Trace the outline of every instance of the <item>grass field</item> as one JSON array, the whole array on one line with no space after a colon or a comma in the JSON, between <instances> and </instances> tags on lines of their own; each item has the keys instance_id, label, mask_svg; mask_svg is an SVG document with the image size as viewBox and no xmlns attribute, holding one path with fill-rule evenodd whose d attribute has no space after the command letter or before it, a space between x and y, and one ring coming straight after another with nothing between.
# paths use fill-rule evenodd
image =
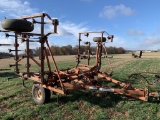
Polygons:
<instances>
[{"instance_id":1,"label":"grass field","mask_svg":"<svg viewBox=\"0 0 160 120\"><path fill-rule=\"evenodd\" d=\"M136 99L126 97L115 94L107 93L100 97L95 94L95 92L81 90L77 91L72 94L67 96L63 95L59 95L59 105L57 102L57 96L53 94L49 103L42 105L36 105L32 99L31 88L32 90L33 81L29 80L25 81L26 88L22 86L22 80L19 78L10 79L8 82L7 79L9 77L15 77L14 73L11 71L6 72L0 72L0 119L9 120L17 119L28 120L34 119L35 120L96 120L123 120L121 119L128 120L160 120L160 105L158 101L153 99L148 102L141 101ZM160 73L160 53L158 52L156 53L144 53L141 59L136 59L131 57L131 54L118 55L114 55L112 59L110 59L112 66L113 70L114 70L112 78L124 81L128 81L128 75L134 73L145 72ZM70 67L72 67L76 65L74 56L59 56L61 57L56 56L55 58L60 69ZM2 59L0 62L0 68L8 68L7 64L14 61L10 59ZM109 69L108 63L106 59L103 59L102 70L107 72ZM149 82L152 82L154 79L152 74L148 77L150 77ZM33 70L38 70L34 64L33 66ZM113 83L108 85L115 87ZM159 92L160 92L160 88L156 88ZM25 64L23 60L21 64Z\"/></svg>"}]
</instances>

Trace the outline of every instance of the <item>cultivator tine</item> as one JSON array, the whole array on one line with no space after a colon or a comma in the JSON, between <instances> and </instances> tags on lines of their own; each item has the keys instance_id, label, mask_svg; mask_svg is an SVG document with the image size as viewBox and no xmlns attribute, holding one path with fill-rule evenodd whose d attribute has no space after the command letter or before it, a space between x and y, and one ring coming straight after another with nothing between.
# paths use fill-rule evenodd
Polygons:
<instances>
[{"instance_id":1,"label":"cultivator tine","mask_svg":"<svg viewBox=\"0 0 160 120\"><path fill-rule=\"evenodd\" d=\"M20 66L22 64L9 64L9 67L18 66L16 65Z\"/></svg>"},{"instance_id":2,"label":"cultivator tine","mask_svg":"<svg viewBox=\"0 0 160 120\"><path fill-rule=\"evenodd\" d=\"M25 80L27 80L27 78L23 76L21 77L22 79L22 83L23 87L27 88L27 86L25 84Z\"/></svg>"},{"instance_id":3,"label":"cultivator tine","mask_svg":"<svg viewBox=\"0 0 160 120\"><path fill-rule=\"evenodd\" d=\"M10 53L13 51L25 51L23 50L15 50L7 49L9 50L9 54Z\"/></svg>"},{"instance_id":4,"label":"cultivator tine","mask_svg":"<svg viewBox=\"0 0 160 120\"><path fill-rule=\"evenodd\" d=\"M26 86L24 81L24 79L22 84L24 88L25 87L26 89Z\"/></svg>"},{"instance_id":5,"label":"cultivator tine","mask_svg":"<svg viewBox=\"0 0 160 120\"><path fill-rule=\"evenodd\" d=\"M16 77L10 77L6 79L8 80L6 81L12 80L10 79L18 78Z\"/></svg>"},{"instance_id":6,"label":"cultivator tine","mask_svg":"<svg viewBox=\"0 0 160 120\"><path fill-rule=\"evenodd\" d=\"M15 37L15 35L10 35L7 33L5 33L5 36L6 38L11 37Z\"/></svg>"},{"instance_id":7,"label":"cultivator tine","mask_svg":"<svg viewBox=\"0 0 160 120\"><path fill-rule=\"evenodd\" d=\"M30 42L40 42L40 40L31 39L27 40ZM21 43L28 41L26 40L23 38L21 38L21 42L23 42ZM39 39L38 37L37 39Z\"/></svg>"},{"instance_id":8,"label":"cultivator tine","mask_svg":"<svg viewBox=\"0 0 160 120\"><path fill-rule=\"evenodd\" d=\"M14 44L0 44L0 46L14 46Z\"/></svg>"},{"instance_id":9,"label":"cultivator tine","mask_svg":"<svg viewBox=\"0 0 160 120\"><path fill-rule=\"evenodd\" d=\"M0 71L5 71L10 70L12 69L0 69Z\"/></svg>"}]
</instances>

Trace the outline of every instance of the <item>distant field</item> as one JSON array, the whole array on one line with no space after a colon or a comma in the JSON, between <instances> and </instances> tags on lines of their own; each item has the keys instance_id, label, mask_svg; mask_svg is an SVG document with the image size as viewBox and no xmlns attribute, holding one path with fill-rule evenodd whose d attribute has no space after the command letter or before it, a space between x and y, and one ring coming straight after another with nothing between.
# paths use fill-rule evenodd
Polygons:
<instances>
[{"instance_id":1,"label":"distant field","mask_svg":"<svg viewBox=\"0 0 160 120\"><path fill-rule=\"evenodd\" d=\"M31 91L33 83L30 79L25 82L26 88L22 86L22 80L19 78L10 79L8 82L7 79L9 77L15 77L13 71L9 71L3 72L1 70L0 75L0 119L9 120L17 119L36 120L40 120L44 119L49 120L160 120L160 106L159 102L155 99L151 99L150 102L145 102L138 100L115 94L105 94L101 97L95 95L95 93L88 91L87 92L82 90L74 92L73 94L67 96L61 95L59 96L59 100L61 104L57 104L57 99L56 95L52 95L51 100L48 104L42 105L36 105L32 99ZM112 65L113 70L114 70L112 78L124 81L128 81L128 75L134 73L145 72L160 73L160 55L159 51L154 53L144 53L141 59L132 58L131 54L125 54L113 55L113 58L109 59ZM75 56L55 56L55 59L59 68L65 68L72 67L76 65ZM8 68L8 64L14 63L13 59L7 58L9 59L0 59L0 68ZM104 71L110 71L110 66L109 68L108 60L103 58L102 69ZM149 75L149 82L152 83L152 80L155 80L154 75ZM33 64L33 69L38 70L37 66ZM113 84L109 83L108 86L117 87ZM25 64L25 59L19 63L21 64ZM91 62L93 64L95 60L92 57ZM160 93L160 87L156 88ZM86 62L82 59L83 63ZM139 80L135 82L141 82ZM145 76L148 76L146 73Z\"/></svg>"},{"instance_id":2,"label":"distant field","mask_svg":"<svg viewBox=\"0 0 160 120\"><path fill-rule=\"evenodd\" d=\"M54 59L57 61L66 61L75 60L75 55L69 55L67 56L54 56ZM0 59L0 66L7 66L9 64L14 64L14 58L7 58L5 59ZM26 64L26 59L22 59L24 60L20 61L21 64ZM35 57L36 60L40 62L39 57ZM31 60L30 58L30 63L32 64L36 64ZM52 62L52 58L50 57L49 57L51 62Z\"/></svg>"},{"instance_id":3,"label":"distant field","mask_svg":"<svg viewBox=\"0 0 160 120\"><path fill-rule=\"evenodd\" d=\"M144 53L142 54L142 58L160 58L160 52L152 52L148 53ZM117 54L113 57L116 58L132 58L131 52L130 54ZM137 55L139 55L138 51L136 54Z\"/></svg>"},{"instance_id":4,"label":"distant field","mask_svg":"<svg viewBox=\"0 0 160 120\"><path fill-rule=\"evenodd\" d=\"M73 63L76 59L75 60L75 55L68 55L66 56L54 56L55 60L58 61L73 61ZM142 59L145 58L160 58L160 52L152 52L150 53L143 53L142 58ZM14 58L8 58L6 59L0 59L0 67L7 66L8 64L12 64L13 63L14 65ZM131 53L129 54L113 54L113 57L116 58L128 58L128 59L132 58ZM26 59L23 60L19 63L24 64L26 63ZM38 57L35 57L36 60L40 62ZM36 64L31 60L30 60L31 64ZM52 61L51 56L50 58L51 63ZM136 53L137 55L140 53ZM111 56L110 54L109 56Z\"/></svg>"}]
</instances>

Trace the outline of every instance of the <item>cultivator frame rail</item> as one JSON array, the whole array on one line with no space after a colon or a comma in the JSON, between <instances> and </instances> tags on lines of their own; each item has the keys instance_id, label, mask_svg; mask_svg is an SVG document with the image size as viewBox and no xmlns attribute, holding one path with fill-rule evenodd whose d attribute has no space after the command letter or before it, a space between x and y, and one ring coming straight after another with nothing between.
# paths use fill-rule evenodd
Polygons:
<instances>
[{"instance_id":1,"label":"cultivator frame rail","mask_svg":"<svg viewBox=\"0 0 160 120\"><path fill-rule=\"evenodd\" d=\"M55 93L65 94L69 94L75 91L75 90L84 89L96 90L115 93L139 99L147 102L149 96L160 97L159 93L155 92L150 93L148 89L139 89L134 87L129 83L122 82L115 79L111 78L111 73L102 72L100 71L101 65L102 48L106 40L104 36L105 31L97 32L83 32L79 33L79 40L78 51L77 64L74 68L70 68L63 70L59 70L58 68L51 49L48 42L48 36L52 34L57 34L57 27L60 22L56 19L52 19L49 15L45 13L41 13L41 14L19 18L16 20L23 20L27 21L28 20L32 21L32 24L40 24L40 33L25 32L21 31L7 30L8 31L1 30L0 32L5 32L7 37L15 37L15 45L14 43L15 50L9 50L15 52L15 64L11 66L15 66L15 73L22 77L22 80L29 79L34 81L34 84L32 88L32 94L33 98L37 104L42 104L48 102L50 98L51 90ZM97 43L96 56L96 63L94 66L90 66L90 50L88 50L88 65L80 65L80 49L81 35L83 34L87 36L95 33L101 34L99 38L94 41ZM40 64L30 53L30 42L40 42ZM94 80L95 76L96 76L107 81L109 81L119 85L121 88L111 88L97 84L99 80ZM19 45L18 40L20 36L23 42L26 42L26 55L20 58L18 54L19 50ZM34 61L40 69L40 73L30 72L31 63L30 65L30 59ZM26 72L21 72L19 68L18 63L26 57ZM54 31L44 34L45 29L44 24L49 24L53 25ZM49 56L51 56L53 65L56 70L51 70L51 65L49 60ZM107 40L113 41L113 35L109 35L107 32L108 35ZM32 40L34 36L38 36L40 38L37 40ZM44 69L46 61L48 69L46 72ZM50 22L45 22L45 17L47 17ZM13 32L15 35L9 35L8 32ZM40 18L40 22L35 20L35 18ZM89 42L86 43L90 46Z\"/></svg>"}]
</instances>

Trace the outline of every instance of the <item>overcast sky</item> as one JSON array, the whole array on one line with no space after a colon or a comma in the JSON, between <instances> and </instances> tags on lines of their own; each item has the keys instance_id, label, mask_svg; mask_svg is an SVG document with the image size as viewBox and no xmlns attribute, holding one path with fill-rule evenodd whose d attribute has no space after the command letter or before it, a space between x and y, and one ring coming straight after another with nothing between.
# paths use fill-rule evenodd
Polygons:
<instances>
[{"instance_id":1,"label":"overcast sky","mask_svg":"<svg viewBox=\"0 0 160 120\"><path fill-rule=\"evenodd\" d=\"M77 41L79 32L94 31L105 31L115 36L113 43L107 43L106 46L122 47L126 49L138 50L140 49L151 50L155 50L160 49L160 15L159 13L160 9L159 4L160 6L160 0L0 0L0 22L5 18L15 18L28 15L32 15L44 12L49 14L53 18L59 18L58 34L50 36L49 40L51 45L57 45L61 46L70 44L74 46L79 43ZM15 41L10 38L5 39L4 33L0 34L1 40L0 38L0 43L12 43ZM9 48L0 46L0 51ZM30 45L34 48L38 46L38 43ZM84 38L86 40L92 41L91 35L88 39ZM52 30L52 28L48 27L47 31ZM39 28L35 27L35 32L37 30ZM23 43L20 47L24 47ZM91 44L94 45L94 43Z\"/></svg>"}]
</instances>

